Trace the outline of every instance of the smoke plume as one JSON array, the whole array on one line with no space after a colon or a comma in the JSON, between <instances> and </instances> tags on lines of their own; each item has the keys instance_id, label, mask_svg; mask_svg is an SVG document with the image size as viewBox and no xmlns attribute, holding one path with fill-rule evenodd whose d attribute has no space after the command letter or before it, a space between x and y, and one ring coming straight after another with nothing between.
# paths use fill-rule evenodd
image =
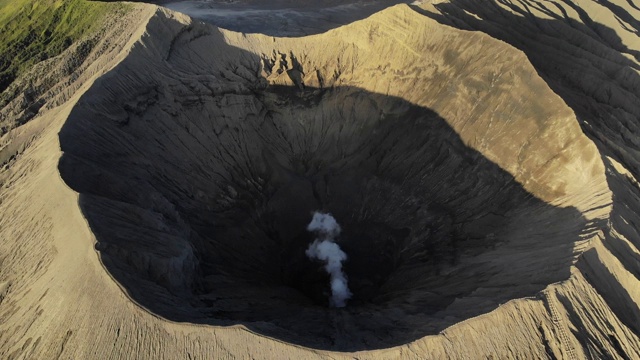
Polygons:
<instances>
[{"instance_id":1,"label":"smoke plume","mask_svg":"<svg viewBox=\"0 0 640 360\"><path fill-rule=\"evenodd\" d=\"M315 212L311 221L307 227L307 230L316 234L316 238L310 245L305 254L311 259L317 259L325 262L325 269L330 276L330 283L332 294L330 300L330 306L335 307L344 307L347 301L352 295L348 287L347 278L342 269L342 262L347 259L346 253L340 249L339 245L335 243L336 237L340 235L341 229L336 220L329 214Z\"/></svg>"}]
</instances>

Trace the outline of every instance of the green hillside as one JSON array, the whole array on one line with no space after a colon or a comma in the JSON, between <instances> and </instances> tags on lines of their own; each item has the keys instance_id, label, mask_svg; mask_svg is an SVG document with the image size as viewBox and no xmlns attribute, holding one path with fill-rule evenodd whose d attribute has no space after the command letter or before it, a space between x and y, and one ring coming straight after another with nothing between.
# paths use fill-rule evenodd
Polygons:
<instances>
[{"instance_id":1,"label":"green hillside","mask_svg":"<svg viewBox=\"0 0 640 360\"><path fill-rule=\"evenodd\" d=\"M4 91L14 79L31 66L41 61L55 56L59 54L82 36L97 29L103 20L105 14L122 5L76 0L0 0L0 92Z\"/></svg>"}]
</instances>

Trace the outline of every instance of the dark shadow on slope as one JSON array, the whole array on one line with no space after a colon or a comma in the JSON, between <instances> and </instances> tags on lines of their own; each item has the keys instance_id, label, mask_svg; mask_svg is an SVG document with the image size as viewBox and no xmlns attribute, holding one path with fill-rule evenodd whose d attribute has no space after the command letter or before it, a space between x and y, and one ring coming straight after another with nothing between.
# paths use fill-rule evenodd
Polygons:
<instances>
[{"instance_id":1,"label":"dark shadow on slope","mask_svg":"<svg viewBox=\"0 0 640 360\"><path fill-rule=\"evenodd\" d=\"M640 228L640 220L636 214L640 214L640 190L633 180L617 171L610 159L602 158L606 168L607 181L612 191L613 199L613 207L610 217L608 229L604 233L603 245L617 258L626 271L635 278L640 278L640 263L637 257L637 250L640 246L640 236L638 232ZM640 310L631 296L612 272L603 263L594 249L584 254L577 265L587 279L603 296L618 319L636 334L640 334Z\"/></svg>"},{"instance_id":2,"label":"dark shadow on slope","mask_svg":"<svg viewBox=\"0 0 640 360\"><path fill-rule=\"evenodd\" d=\"M640 22L632 15L622 7L611 2L607 0L596 0L596 2L605 7L613 14L617 20L625 30L635 34L636 36L640 36ZM640 61L640 57L636 55L636 60Z\"/></svg>"},{"instance_id":3,"label":"dark shadow on slope","mask_svg":"<svg viewBox=\"0 0 640 360\"><path fill-rule=\"evenodd\" d=\"M576 209L550 206L523 189L509 174L475 150L466 146L452 128L436 112L398 98L369 92L355 87L297 88L267 86L258 76L261 58L223 43L221 33L189 28L180 34L187 41L211 41L221 59L199 66L197 57L185 55L179 40L147 38L144 49L134 48L131 55L106 77L96 82L77 104L59 135L63 152L58 168L65 182L80 194L80 205L97 239L96 247L105 266L133 300L154 313L171 320L221 326L241 324L261 335L316 349L346 351L376 349L405 344L472 317L487 313L510 299L533 296L548 284L569 278L574 244L595 230ZM308 260L303 253L313 237L304 230L314 210L330 211L345 230L339 242L350 258L344 265L354 297L343 310L327 307L328 279L320 264ZM168 53L145 59L147 53L161 48L150 42L172 41ZM189 73L179 65L182 57L190 59Z\"/></svg>"},{"instance_id":4,"label":"dark shadow on slope","mask_svg":"<svg viewBox=\"0 0 640 360\"><path fill-rule=\"evenodd\" d=\"M635 134L640 134L640 77L633 69L640 69L637 63L625 57L624 53L640 58L638 51L625 46L614 30L593 21L585 11L570 1L563 2L574 9L588 26L568 18L561 18L549 11L544 13L557 18L552 20L537 18L522 8L506 1L487 0L483 1L453 0L435 6L442 14L433 13L414 7L419 12L444 24L467 30L477 30L508 43L524 52L540 75L557 94L574 110L584 131L599 147L606 154L619 159L638 177L640 168L637 155L640 151L640 142ZM515 14L500 7L500 3L511 4L510 8ZM525 4L540 4L532 1Z\"/></svg>"},{"instance_id":5,"label":"dark shadow on slope","mask_svg":"<svg viewBox=\"0 0 640 360\"><path fill-rule=\"evenodd\" d=\"M639 65L623 54L628 54L640 62L640 51L628 48L611 28L593 21L587 12L574 2L565 0L561 3L529 1L516 2L487 0L483 1L453 0L435 6L442 14L433 13L414 7L417 11L444 24L468 30L479 30L508 43L524 52L543 79L574 111L583 130L596 144L602 154L607 171L607 179L613 194L613 207L610 225L627 238L636 248L640 248L637 227L629 226L629 222L636 222L638 212L628 210L638 207L637 187L618 173L606 156L618 159L636 178L640 178L640 137L640 76L632 69L640 69ZM626 292L612 277L608 270L599 268L599 277L592 276L589 280L606 300L621 321L638 334L639 312ZM634 276L638 276L637 259L631 251L623 251L629 245L610 233L611 229L605 229L604 244ZM622 8L607 1L603 0L598 2L634 28L627 30L638 34L637 21ZM562 4L570 7L578 13L584 24L544 9L545 4L562 10ZM586 273L596 274L592 268L598 266L596 252L592 252L577 264ZM540 19L530 14L526 7L534 7L554 19ZM499 3L509 7L514 13L499 7Z\"/></svg>"}]
</instances>

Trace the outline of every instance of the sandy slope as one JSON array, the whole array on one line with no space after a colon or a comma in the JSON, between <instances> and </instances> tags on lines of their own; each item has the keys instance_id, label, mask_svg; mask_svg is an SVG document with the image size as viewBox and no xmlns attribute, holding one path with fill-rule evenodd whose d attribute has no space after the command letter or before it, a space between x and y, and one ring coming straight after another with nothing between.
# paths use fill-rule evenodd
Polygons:
<instances>
[{"instance_id":1,"label":"sandy slope","mask_svg":"<svg viewBox=\"0 0 640 360\"><path fill-rule=\"evenodd\" d=\"M3 148L19 149L1 171L0 225L0 358L310 358L314 357L407 358L634 358L640 356L639 331L638 234L635 229L639 190L633 170L633 130L625 134L623 142L606 140L617 133L595 126L590 134L599 149L580 130L594 123L547 80L555 74L534 61L531 52L538 47L523 29L515 44L531 44L521 51L479 32L468 33L430 19L441 11L469 24L476 17L442 4L414 9L401 5L332 32L301 39L277 39L260 35L246 36L195 23L185 16L145 5L113 24L100 49L66 88L73 90L54 94L38 116L3 137ZM402 144L379 142L371 149L390 149L380 159L390 162L412 188L428 189L424 184L438 184L444 207L459 209L453 216L470 224L459 231L481 240L463 242L465 248L455 265L444 266L439 275L410 272L413 267L397 269L403 295L376 307L353 308L348 315L330 315L335 323L318 335L303 326L326 312L287 302L301 321L286 322L280 312L259 321L221 316L214 311L265 305L264 289L236 291L237 302L203 305L201 286L191 285L209 242L194 219L210 210L198 204L217 202L240 190L220 190L216 184L240 185L236 175L259 164L262 144L278 144L283 136L303 153L309 145L327 155L317 163L336 161L359 135L357 120L376 129L375 114L361 106L364 102L387 117L410 114L441 124L421 134L419 123L395 127L410 140L409 149L431 130L437 134L414 160ZM607 83L624 95L581 99L634 114L638 106L624 99L638 94L635 83L626 77ZM449 288L476 286L434 313L424 315L419 305L433 301L415 283L446 294ZM405 332L415 330L411 343L383 349L385 333L366 332L385 322L390 339L395 326ZM323 147L302 136L292 120L304 123L314 136L314 126L340 133ZM429 181L412 183L411 171L422 157L442 151L441 166L416 176ZM591 61L590 74L611 64L614 50L594 46L598 60ZM357 178L371 169L348 156L344 168L359 166L356 175L336 170L338 180ZM305 193L305 185L288 177L293 170L266 172L276 179ZM275 149L276 168L287 167L298 152ZM317 200L335 211L345 206L328 192ZM275 191L271 203L307 209ZM602 23L619 30L622 23L597 11ZM252 141L240 141L220 129L231 126ZM215 273L208 293L216 295L221 275ZM294 325L299 337L287 336L279 328ZM628 49L637 49L637 40L627 35L623 39ZM504 196L505 205L492 208L490 198ZM379 190L402 195L407 189L402 186ZM564 47L557 43L544 48L555 54ZM343 349L368 350L359 354L330 351ZM353 188L332 186L332 192L349 192ZM614 129L617 117L601 120ZM473 195L489 197L473 206ZM242 175L255 182L263 175ZM433 198L440 192L423 190Z\"/></svg>"}]
</instances>

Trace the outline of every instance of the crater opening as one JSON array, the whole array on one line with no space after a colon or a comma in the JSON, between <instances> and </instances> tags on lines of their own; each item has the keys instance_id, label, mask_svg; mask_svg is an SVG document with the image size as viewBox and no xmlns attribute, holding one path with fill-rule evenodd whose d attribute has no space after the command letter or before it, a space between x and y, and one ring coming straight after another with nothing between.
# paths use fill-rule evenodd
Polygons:
<instances>
[{"instance_id":1,"label":"crater opening","mask_svg":"<svg viewBox=\"0 0 640 360\"><path fill-rule=\"evenodd\" d=\"M202 277L200 292L204 299L220 287L221 277L231 277L255 284L291 287L307 297L314 305L328 306L328 277L322 263L310 261L304 253L315 236L306 230L314 211L321 210L333 214L343 229L338 243L350 257L344 264L353 292L352 305L381 304L389 296L383 286L398 269L420 266L422 275L436 275L442 267L454 264L460 256L457 241L465 238L464 220L454 220L457 211L441 201L437 193L454 184L443 184L468 172L458 162L474 168L479 156L467 152L462 144L456 144L459 148L443 147L442 141L454 136L434 112L414 107L402 101L364 92L357 89L309 90L299 93L275 87L258 97L246 99L242 107L261 107L257 113L264 114L257 129L241 129L242 136L249 136L253 141L235 141L236 136L231 129L225 150L238 156L230 168L231 180L217 185L220 191L213 199L206 201L210 209L195 208L188 216L201 238L197 246ZM487 240L476 240L468 250L485 248ZM453 158L447 151L457 151L454 169L445 169ZM296 118L281 111L290 106L294 108ZM472 199L477 194L461 192L456 201L463 197ZM474 237L480 239L485 237L481 228ZM500 196L495 189L489 196Z\"/></svg>"},{"instance_id":2,"label":"crater opening","mask_svg":"<svg viewBox=\"0 0 640 360\"><path fill-rule=\"evenodd\" d=\"M268 83L256 72L243 80L209 74L235 67L234 63L215 63L205 70L195 68L188 74L180 58L149 54L147 45L139 57L131 56L106 77L95 83L74 109L59 136L64 154L58 167L66 183L80 193L80 204L97 239L96 247L106 268L140 305L171 320L223 326L241 324L258 333L313 348L346 351L380 348L403 344L440 331L460 321L494 310L501 302L534 295L549 284L568 278L575 255L575 243L584 239L594 227L576 208L551 206L525 190L513 176L464 143L446 120L433 110L398 97L371 92L355 86L288 86ZM343 308L329 307L329 277L322 262L310 260L305 253L315 235L306 230L315 210L332 214L343 229L337 242L349 258L342 264L353 296ZM258 70L264 62L259 56L235 49L227 52ZM220 43L218 32L198 36L200 40Z\"/></svg>"}]
</instances>

